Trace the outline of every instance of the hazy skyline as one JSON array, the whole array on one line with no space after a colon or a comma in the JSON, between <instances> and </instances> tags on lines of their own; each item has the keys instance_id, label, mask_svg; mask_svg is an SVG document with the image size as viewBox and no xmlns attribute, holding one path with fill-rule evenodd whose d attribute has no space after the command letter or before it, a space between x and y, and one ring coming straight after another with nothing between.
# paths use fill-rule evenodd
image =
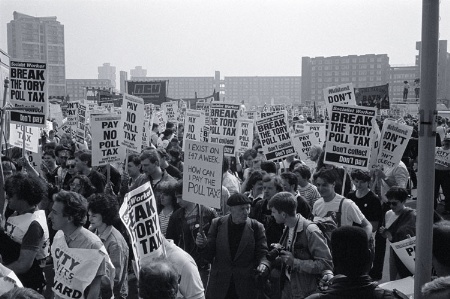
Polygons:
<instances>
[{"instance_id":1,"label":"hazy skyline","mask_svg":"<svg viewBox=\"0 0 450 299\"><path fill-rule=\"evenodd\" d=\"M7 25L13 18L14 11L37 17L55 16L65 29L66 79L97 78L97 67L107 62L116 67L117 78L121 70L128 71L139 65L148 71L147 76L214 76L214 71L220 71L222 76L301 76L301 57L360 55L367 54L388 54L391 65L415 65L415 43L421 40L422 1L392 0L369 1L353 0L323 0L237 1L193 0L141 1L97 0L85 1L63 0L42 1L0 0L0 48L7 52ZM450 1L440 1L440 39L450 40Z\"/></svg>"}]
</instances>

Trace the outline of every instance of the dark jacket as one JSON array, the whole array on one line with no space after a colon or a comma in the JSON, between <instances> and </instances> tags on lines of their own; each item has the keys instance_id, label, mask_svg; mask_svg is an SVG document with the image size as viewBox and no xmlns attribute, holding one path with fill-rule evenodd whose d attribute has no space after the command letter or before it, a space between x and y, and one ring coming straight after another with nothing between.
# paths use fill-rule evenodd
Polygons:
<instances>
[{"instance_id":1,"label":"dark jacket","mask_svg":"<svg viewBox=\"0 0 450 299\"><path fill-rule=\"evenodd\" d=\"M271 264L266 260L267 248L267 244L264 232L264 227L255 220L248 218L246 222L238 248L233 260L231 256L228 231L229 229L229 215L221 217L215 218L212 223L208 233L208 242L207 246L203 251L206 259L212 262L211 272L206 293L206 298L223 299L226 297L232 277L235 285L236 292L239 298L257 298L257 290L254 271L260 263L265 263L268 267Z\"/></svg>"},{"instance_id":2,"label":"dark jacket","mask_svg":"<svg viewBox=\"0 0 450 299\"><path fill-rule=\"evenodd\" d=\"M202 258L198 248L195 242L196 236L199 231L199 227L195 227L192 231L190 227L186 221L184 208L180 208L171 215L168 225L166 233L166 238L173 240L175 244L184 250L192 256L196 262L198 267L200 268L208 264L208 262ZM217 212L213 209L200 205L203 218L203 230L206 234L210 227L212 220L217 217ZM198 214L196 222L198 225L200 222L200 218Z\"/></svg>"},{"instance_id":3,"label":"dark jacket","mask_svg":"<svg viewBox=\"0 0 450 299\"><path fill-rule=\"evenodd\" d=\"M313 294L305 299L377 299L387 299L396 298L391 291L379 288L377 283L372 280L369 275L364 275L353 279L343 276L339 275L332 279L332 283L328 290L321 293Z\"/></svg>"},{"instance_id":4,"label":"dark jacket","mask_svg":"<svg viewBox=\"0 0 450 299\"><path fill-rule=\"evenodd\" d=\"M282 235L284 228L284 224L277 224L275 220L271 214L271 210L268 210L268 199L263 199L256 202L255 206L251 208L251 211L249 217L254 219L258 221L264 225L268 248L273 243L278 243Z\"/></svg>"}]
</instances>

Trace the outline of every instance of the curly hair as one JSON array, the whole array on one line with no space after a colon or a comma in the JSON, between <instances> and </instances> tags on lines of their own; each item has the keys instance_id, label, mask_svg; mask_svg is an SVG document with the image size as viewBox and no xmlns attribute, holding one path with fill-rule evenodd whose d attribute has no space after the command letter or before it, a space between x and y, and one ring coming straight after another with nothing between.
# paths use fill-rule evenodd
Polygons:
<instances>
[{"instance_id":1,"label":"curly hair","mask_svg":"<svg viewBox=\"0 0 450 299\"><path fill-rule=\"evenodd\" d=\"M5 184L5 191L8 197L12 197L15 195L18 199L26 201L30 205L36 205L38 204L47 197L47 185L41 179L32 177L27 174L21 173L19 172L12 175L6 179Z\"/></svg>"},{"instance_id":2,"label":"curly hair","mask_svg":"<svg viewBox=\"0 0 450 299\"><path fill-rule=\"evenodd\" d=\"M256 183L263 180L263 178L267 173L267 172L260 170L256 170L252 172L248 179L247 183L245 187L245 190L242 191L246 192L252 190Z\"/></svg>"},{"instance_id":3,"label":"curly hair","mask_svg":"<svg viewBox=\"0 0 450 299\"><path fill-rule=\"evenodd\" d=\"M62 203L64 206L63 212L63 216L69 217L68 216L72 217L74 225L78 227L84 225L87 219L87 208L88 206L87 201L82 195L75 192L62 190L53 196L53 201Z\"/></svg>"},{"instance_id":4,"label":"curly hair","mask_svg":"<svg viewBox=\"0 0 450 299\"><path fill-rule=\"evenodd\" d=\"M86 198L90 196L96 192L96 188L92 183L88 177L84 175L76 175L69 181L69 185L73 183L75 179L78 179L79 180L81 185L81 189L80 194L84 196Z\"/></svg>"},{"instance_id":5,"label":"curly hair","mask_svg":"<svg viewBox=\"0 0 450 299\"><path fill-rule=\"evenodd\" d=\"M91 211L93 213L102 215L102 221L107 225L112 225L116 223L119 218L119 211L118 202L115 196L106 194L92 194L88 199L88 211Z\"/></svg>"}]
</instances>

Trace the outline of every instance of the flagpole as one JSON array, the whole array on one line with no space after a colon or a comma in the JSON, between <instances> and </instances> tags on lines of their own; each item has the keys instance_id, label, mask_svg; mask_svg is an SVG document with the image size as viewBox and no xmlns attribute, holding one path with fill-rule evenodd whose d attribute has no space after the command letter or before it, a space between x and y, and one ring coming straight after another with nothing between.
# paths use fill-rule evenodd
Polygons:
<instances>
[{"instance_id":1,"label":"flagpole","mask_svg":"<svg viewBox=\"0 0 450 299\"><path fill-rule=\"evenodd\" d=\"M0 119L0 152L2 149L2 144L4 132L4 126L6 125L5 120L6 112L5 108L7 100L7 92L9 85L9 80L5 78L4 83L4 87L3 102ZM3 167L1 162L0 165L0 213L1 223L3 227L3 221L6 219L3 219L5 203L6 202L6 198L4 190L4 182Z\"/></svg>"},{"instance_id":2,"label":"flagpole","mask_svg":"<svg viewBox=\"0 0 450 299\"><path fill-rule=\"evenodd\" d=\"M414 282L414 292L415 298L422 299L421 288L423 285L431 280L432 260L432 232L434 204L433 199L429 194L434 194L434 180L435 176L434 169L435 141L436 129L435 119L436 115L437 77L438 49L439 33L439 0L422 0L422 38L420 58L420 77L423 83L420 92L419 125L419 133L418 166L419 170L418 181L418 189L416 233L417 238L416 247L415 271Z\"/></svg>"}]
</instances>

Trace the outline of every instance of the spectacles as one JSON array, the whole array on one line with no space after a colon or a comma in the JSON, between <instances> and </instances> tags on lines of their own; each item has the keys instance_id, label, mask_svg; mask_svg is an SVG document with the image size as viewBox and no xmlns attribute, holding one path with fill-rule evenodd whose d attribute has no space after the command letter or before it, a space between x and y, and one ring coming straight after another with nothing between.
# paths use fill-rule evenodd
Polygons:
<instances>
[{"instance_id":1,"label":"spectacles","mask_svg":"<svg viewBox=\"0 0 450 299\"><path fill-rule=\"evenodd\" d=\"M69 164L71 165L67 165L67 168L75 168L75 164Z\"/></svg>"},{"instance_id":2,"label":"spectacles","mask_svg":"<svg viewBox=\"0 0 450 299\"><path fill-rule=\"evenodd\" d=\"M80 184L72 183L71 182L70 187L76 188L74 187L81 187L81 185Z\"/></svg>"},{"instance_id":3,"label":"spectacles","mask_svg":"<svg viewBox=\"0 0 450 299\"><path fill-rule=\"evenodd\" d=\"M391 206L395 206L394 207L398 205L398 202L389 202L387 203Z\"/></svg>"}]
</instances>

